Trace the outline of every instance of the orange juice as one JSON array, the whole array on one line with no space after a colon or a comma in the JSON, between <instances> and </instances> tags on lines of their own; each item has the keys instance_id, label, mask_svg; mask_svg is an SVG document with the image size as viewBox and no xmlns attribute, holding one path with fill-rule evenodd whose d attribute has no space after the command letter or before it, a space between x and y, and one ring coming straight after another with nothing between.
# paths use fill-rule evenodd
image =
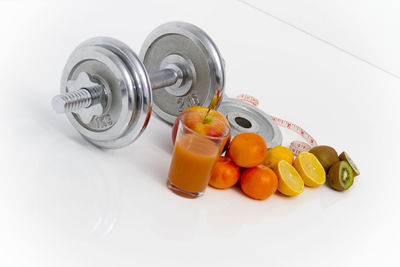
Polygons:
<instances>
[{"instance_id":1,"label":"orange juice","mask_svg":"<svg viewBox=\"0 0 400 267\"><path fill-rule=\"evenodd\" d=\"M205 137L195 135L187 134L182 136L175 145L168 177L170 182L176 187L187 192L203 192L206 188L210 178L212 170L219 156L219 146Z\"/></svg>"}]
</instances>

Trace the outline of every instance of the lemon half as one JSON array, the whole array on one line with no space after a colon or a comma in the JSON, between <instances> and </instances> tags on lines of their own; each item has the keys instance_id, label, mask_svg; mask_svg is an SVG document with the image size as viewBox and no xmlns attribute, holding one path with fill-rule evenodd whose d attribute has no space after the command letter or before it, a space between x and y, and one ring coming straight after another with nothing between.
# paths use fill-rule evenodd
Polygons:
<instances>
[{"instance_id":1,"label":"lemon half","mask_svg":"<svg viewBox=\"0 0 400 267\"><path fill-rule=\"evenodd\" d=\"M276 169L276 173L278 177L279 181L278 187L278 191L288 196L294 196L299 194L303 192L304 190L304 184L303 180L300 175L293 166L286 161L282 160L278 162Z\"/></svg>"},{"instance_id":2,"label":"lemon half","mask_svg":"<svg viewBox=\"0 0 400 267\"><path fill-rule=\"evenodd\" d=\"M294 166L302 178L305 184L310 187L315 187L324 184L326 180L326 174L324 169L322 165L318 160L311 152L303 151L297 156L294 162Z\"/></svg>"}]
</instances>

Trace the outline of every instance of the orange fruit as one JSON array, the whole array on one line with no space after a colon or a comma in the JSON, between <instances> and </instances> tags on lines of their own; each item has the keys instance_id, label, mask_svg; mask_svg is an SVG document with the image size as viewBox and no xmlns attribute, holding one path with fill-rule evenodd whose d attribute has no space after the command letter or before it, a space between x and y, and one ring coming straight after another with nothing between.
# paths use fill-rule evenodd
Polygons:
<instances>
[{"instance_id":1,"label":"orange fruit","mask_svg":"<svg viewBox=\"0 0 400 267\"><path fill-rule=\"evenodd\" d=\"M229 146L228 151L228 156L232 159L234 163L240 167L250 168L255 167L262 163L263 163L267 150L267 145L263 137L256 133L250 132L245 132L238 135L234 137Z\"/></svg>"},{"instance_id":2,"label":"orange fruit","mask_svg":"<svg viewBox=\"0 0 400 267\"><path fill-rule=\"evenodd\" d=\"M275 193L278 187L278 179L275 173L270 168L263 165L259 165L259 166L252 168L246 170L242 173L240 182L242 191L248 196L254 199L261 200L265 199Z\"/></svg>"},{"instance_id":3,"label":"orange fruit","mask_svg":"<svg viewBox=\"0 0 400 267\"><path fill-rule=\"evenodd\" d=\"M236 184L240 177L240 168L233 163L228 157L221 156L214 167L211 177L209 181L209 185L215 188L222 189L228 188Z\"/></svg>"}]
</instances>

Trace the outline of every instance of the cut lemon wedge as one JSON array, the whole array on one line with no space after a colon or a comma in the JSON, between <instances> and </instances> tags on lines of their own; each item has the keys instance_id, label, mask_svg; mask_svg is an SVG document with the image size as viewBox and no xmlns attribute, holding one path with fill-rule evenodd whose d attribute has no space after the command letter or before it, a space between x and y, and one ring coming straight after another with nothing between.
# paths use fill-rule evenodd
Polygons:
<instances>
[{"instance_id":1,"label":"cut lemon wedge","mask_svg":"<svg viewBox=\"0 0 400 267\"><path fill-rule=\"evenodd\" d=\"M303 151L297 156L294 162L294 166L302 178L305 184L310 187L315 187L324 184L326 180L326 174L324 169L322 165L318 160L311 152Z\"/></svg>"},{"instance_id":2,"label":"cut lemon wedge","mask_svg":"<svg viewBox=\"0 0 400 267\"><path fill-rule=\"evenodd\" d=\"M278 189L278 191L285 195L290 196L294 196L299 194L303 192L304 190L304 184L303 180L300 175L293 166L286 161L284 160L280 160L282 161L279 161L275 170L279 180Z\"/></svg>"}]
</instances>

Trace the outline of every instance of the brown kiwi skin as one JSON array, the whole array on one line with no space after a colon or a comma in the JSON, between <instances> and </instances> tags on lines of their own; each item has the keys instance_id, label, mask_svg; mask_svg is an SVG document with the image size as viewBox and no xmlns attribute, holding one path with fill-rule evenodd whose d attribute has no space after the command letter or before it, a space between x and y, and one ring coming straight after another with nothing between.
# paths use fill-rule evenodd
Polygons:
<instances>
[{"instance_id":1,"label":"brown kiwi skin","mask_svg":"<svg viewBox=\"0 0 400 267\"><path fill-rule=\"evenodd\" d=\"M323 145L322 145L312 148L309 152L315 155L320 162L324 168L326 172L328 172L331 166L340 160L338 154L335 149L329 146Z\"/></svg>"},{"instance_id":2,"label":"brown kiwi skin","mask_svg":"<svg viewBox=\"0 0 400 267\"><path fill-rule=\"evenodd\" d=\"M346 161L349 165L353 171L353 176L355 177L359 175L360 173L357 167L357 172L353 167L351 163L350 165L350 161L353 161L347 157L349 157L349 155L344 151L339 155L339 159L342 161ZM355 164L354 161L353 164Z\"/></svg>"},{"instance_id":3,"label":"brown kiwi skin","mask_svg":"<svg viewBox=\"0 0 400 267\"><path fill-rule=\"evenodd\" d=\"M344 161L339 161L338 163L337 161L334 165L333 164L329 170L328 177L328 183L330 186L332 188L338 191L342 191L346 190L346 189L342 187L339 180L340 179L339 175L340 177L341 163ZM349 167L349 171L352 172L352 169L348 163L346 162L347 163ZM336 179L334 178L339 177L339 179ZM351 184L349 188L352 186Z\"/></svg>"}]
</instances>

